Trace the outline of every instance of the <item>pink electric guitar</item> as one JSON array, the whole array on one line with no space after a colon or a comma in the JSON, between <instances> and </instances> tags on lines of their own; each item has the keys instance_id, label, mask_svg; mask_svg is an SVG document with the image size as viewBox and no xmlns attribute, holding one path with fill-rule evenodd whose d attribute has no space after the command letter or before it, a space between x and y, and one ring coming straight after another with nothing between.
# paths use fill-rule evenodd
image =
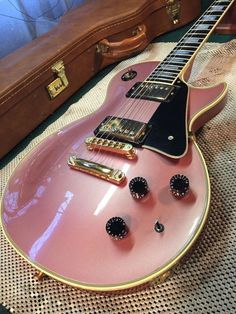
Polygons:
<instances>
[{"instance_id":1,"label":"pink electric guitar","mask_svg":"<svg viewBox=\"0 0 236 314\"><path fill-rule=\"evenodd\" d=\"M34 149L20 164L11 176L2 200L1 219L4 232L8 240L22 257L44 274L76 287L100 291L108 291L130 288L155 279L160 282L165 279L195 243L206 222L210 204L210 185L207 169L202 155L196 143L194 133L222 109L226 101L227 85L223 83L207 88L196 88L187 84L186 80L195 54L208 37L222 17L234 1L224 1L216 0L190 29L173 50L162 63L152 62L137 64L118 73L110 83L104 104L96 113L71 124L57 133L50 136Z\"/></svg>"}]
</instances>

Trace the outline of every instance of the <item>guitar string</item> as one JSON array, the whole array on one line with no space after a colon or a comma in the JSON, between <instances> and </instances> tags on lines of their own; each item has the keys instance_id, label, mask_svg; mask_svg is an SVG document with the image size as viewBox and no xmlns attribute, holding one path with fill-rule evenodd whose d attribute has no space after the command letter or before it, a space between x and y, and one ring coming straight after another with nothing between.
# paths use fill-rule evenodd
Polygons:
<instances>
[{"instance_id":1,"label":"guitar string","mask_svg":"<svg viewBox=\"0 0 236 314\"><path fill-rule=\"evenodd\" d=\"M160 77L162 73L166 71L167 66L172 63L173 56L178 56L179 51L185 44L189 34L195 29L195 33L191 34L190 38L195 35L196 35L196 31L201 31L205 31L200 29L198 30L197 27L199 25L204 25L203 22L216 22L212 25L210 24L210 30L207 30L207 34L198 34L199 36L203 35L205 37L201 39L201 43L207 36L212 29L220 18L225 10L227 9L227 5L221 3L217 1L215 1L202 15L194 24L189 30L180 40L174 49L170 53L149 75L143 82L144 83L146 82L146 79L152 76L155 78ZM127 118L131 115L134 104L136 110L137 103L141 101L140 98L144 93L142 94L139 93L134 99L131 104L130 100L123 105L128 107L127 112L123 113ZM217 20L200 20L206 15L217 15L221 13ZM222 13L218 10L212 8L217 5L221 5L226 6ZM172 85L179 77L180 73L182 69L178 70L179 72L170 84ZM192 58L190 55L190 59L186 61L182 68L190 62ZM195 50L193 53L198 49L199 45L196 47L192 46ZM145 89L145 85L141 88L140 92ZM143 106L142 110L146 110L145 106ZM110 121L111 121L114 116L110 117ZM130 108L126 105L130 103ZM138 97L139 101L136 101ZM231 3L229 1L228 5ZM108 133L107 137L110 135ZM130 114L127 113L130 111ZM99 148L98 154L100 150ZM140 114L140 109L139 112ZM117 113L116 116L117 118ZM122 121L123 117L121 120Z\"/></svg>"},{"instance_id":2,"label":"guitar string","mask_svg":"<svg viewBox=\"0 0 236 314\"><path fill-rule=\"evenodd\" d=\"M196 22L190 29L180 40L176 46L166 58L159 64L157 68L154 69L148 77L148 78L153 77L155 80L163 74L163 72L165 73L167 68L169 71L168 67L173 61L174 57L178 56L179 52L181 49L186 43L186 39L188 39L189 38L189 34L193 32L194 28L196 29L194 34L191 34L190 38L194 36L195 34L196 36L196 31L203 31L205 30L198 29L197 30L197 26L202 25L200 24L205 25L201 22L215 22L215 24L214 25L208 24L213 27L209 30L206 30L208 32L205 34L199 34L200 36L203 35L205 39L206 38L206 37L211 30L215 25L217 21L213 21L201 20L204 16L205 15L219 14L219 12L212 8L219 2L215 1L210 8L208 8ZM179 77L181 71L182 72L183 67L187 65L191 60L191 56L190 59L186 61L184 65L178 67L177 71L180 73L174 75L176 75L176 77L171 81L173 82L166 82L172 85ZM193 46L191 47L196 50L193 53L198 49L199 45L196 47ZM144 83L146 80L145 78ZM213 13L216 12L218 13Z\"/></svg>"},{"instance_id":3,"label":"guitar string","mask_svg":"<svg viewBox=\"0 0 236 314\"><path fill-rule=\"evenodd\" d=\"M201 28L197 29L199 25L206 25L202 23L202 19L205 15L219 15L219 10L213 8L213 6L214 6L220 2L216 2L212 4L212 6L205 11L204 13L198 20L191 28L181 39L177 45L160 65L149 75L148 79L153 77L155 80L162 75L163 75L163 70L165 74L167 68L169 71L168 67L172 62L173 59L179 54L179 50L185 45L186 45L186 40L189 38L193 37L197 32L198 31L200 32L200 36L202 35ZM173 80L171 84L173 84L179 77L180 73L186 64L191 62L191 56L190 59L182 66L177 68L179 72ZM210 29L205 30L208 32L205 34L203 34L204 38L205 38L212 29L214 27L217 21L215 20L210 20L210 22L214 22L215 22L213 25L209 24L210 28ZM192 46L192 48L189 52L194 49L195 50L193 53L198 49L199 45L196 47ZM203 22L209 23L209 22L208 20L203 20ZM145 108L143 105L143 110L145 110ZM221 17L219 16L217 20ZM202 42L205 39L200 41ZM192 32L195 31L194 33ZM191 34L190 36L188 35Z\"/></svg>"},{"instance_id":4,"label":"guitar string","mask_svg":"<svg viewBox=\"0 0 236 314\"><path fill-rule=\"evenodd\" d=\"M162 74L166 72L166 64L167 66L172 63L173 55L175 56L179 54L179 50L184 46L186 45L186 43L187 39L193 37L196 33L197 30L201 31L201 28L198 29L197 25L204 25L201 20L204 15L210 14L214 14L215 10L211 7L203 13L203 14L191 28L188 33L187 33L181 39L177 45L174 50L171 51L171 52L162 63L151 72L148 77L148 81L152 76L155 80L156 79L162 75ZM187 62L184 62L184 65L178 66L177 65L177 69L180 73L181 72L186 63L191 60L187 60ZM193 45L191 46L190 47L190 54L191 52L195 52L199 46L195 47L197 45ZM139 115L141 112L141 116L143 116L143 111L147 111L146 110L145 106L138 111ZM179 76L179 72L178 75L174 73L175 78L173 80L171 84L173 84L175 80L177 80ZM195 28L195 33L190 36L188 35L194 30ZM128 114L128 111L132 112L132 105L127 112ZM205 38L211 29L207 32L207 34L203 34ZM135 105L137 105L137 101L134 101ZM144 82L145 87L145 83L146 79ZM191 51L191 50L195 50L195 51ZM201 41L201 39L198 40Z\"/></svg>"},{"instance_id":5,"label":"guitar string","mask_svg":"<svg viewBox=\"0 0 236 314\"><path fill-rule=\"evenodd\" d=\"M200 17L189 30L180 40L176 46L158 66L154 68L154 69L142 83L148 82L146 80L152 76L156 79L156 78L160 77L163 72L166 72L167 65L171 64L174 57L178 56L179 51L186 43L186 41L189 37L189 33L193 32L190 37L190 38L196 35L196 30L200 32L199 36L204 36L204 38L199 40L201 41L200 46L203 40L204 40L220 18L225 10L227 9L227 5L222 5L226 7L222 12L222 13L218 10L213 8L214 6L222 4L217 1L215 1ZM122 106L122 110L126 106L127 106L127 111L122 116L126 115L126 119L130 117L132 113L134 105L135 105L135 110L139 101L144 102L139 98L145 93L141 94L141 92L146 88L144 83L140 90L138 95L134 98L132 102L128 101ZM205 31L200 29L198 30L196 26L203 25L203 22L216 22L212 25L210 24L210 30L207 30L207 33L202 34L200 31ZM192 60L190 55L190 59L186 61L184 65L182 66L180 70L178 69L179 72L170 84L171 85L178 79L181 71L182 71L183 67L187 65ZM217 15L221 13L219 17L217 17L217 20L200 20L206 15ZM194 53L198 49L199 45L196 47L191 47L196 50L192 52ZM138 112L146 110L145 105ZM101 149L97 149L97 155L99 154ZM109 155L102 151L103 155ZM111 121L114 116L111 116L110 121ZM106 137L107 139L109 136L109 132ZM130 107L126 105L129 103ZM231 3L229 1L228 5ZM123 119L121 117L121 122ZM117 113L116 115L115 117L117 117ZM190 51L191 52L192 48Z\"/></svg>"},{"instance_id":6,"label":"guitar string","mask_svg":"<svg viewBox=\"0 0 236 314\"><path fill-rule=\"evenodd\" d=\"M178 80L183 69L187 64L191 64L192 55L196 52L200 45L203 40L198 37L197 36L198 42L188 42L188 39L192 39L196 34L205 38L212 28L210 27L215 25L208 24L210 21L205 20L202 21L203 16L209 14L209 15L214 14L214 15L220 12L216 12L211 6L208 11L205 11L203 15L198 20L199 23L193 24L194 27L187 32L180 40L176 46L165 59L167 62L167 71L165 67L166 63L164 62L160 64L160 68L164 67L163 71L159 71L158 69L154 69L152 73L149 76L147 81L158 81L158 78L160 78L160 81L163 81L162 77L170 77L166 83L172 85L177 80ZM176 64L175 59L179 58L185 60L180 64ZM211 29L201 29L200 25L207 25ZM185 54L180 53L181 47L189 53ZM145 110L145 106L144 105L140 114L143 115ZM173 55L175 51L178 56L177 58ZM207 31L207 34L202 34L203 30ZM195 33L191 34L194 29ZM172 62L174 63L175 63L172 68ZM206 21L206 24L201 23ZM170 62L168 65L168 60Z\"/></svg>"},{"instance_id":7,"label":"guitar string","mask_svg":"<svg viewBox=\"0 0 236 314\"><path fill-rule=\"evenodd\" d=\"M170 56L172 54L173 56L173 50L169 56L168 55L167 62L165 62L166 60L164 60L160 65L159 63L159 67L154 69L148 77L149 79L152 75L155 79L159 73L159 76L161 76L164 71L165 74L166 70L166 67L164 67L172 62L172 60L170 60ZM180 39L180 41L177 45L177 49L181 49L181 45L184 45L186 39L184 38L185 40L182 39L182 43ZM132 105L130 101L130 107L128 107L126 114L127 116L127 113L132 112ZM172 84L175 81L179 74L179 72L177 76L175 72L174 76L176 76L174 80L173 78ZM183 64L182 66L177 66L178 69L176 70L180 71L179 68L183 68ZM137 105L137 101L134 99L133 104ZM137 97L133 97L136 98L137 98L141 95L138 92ZM179 53L178 50L175 49L177 54ZM192 28L196 27L197 24L195 24ZM140 92L142 92L143 88L142 89L141 87ZM192 46L193 50L195 48L197 48ZM199 21L198 19L198 23L202 23ZM143 106L144 109L142 110L145 110L145 107ZM205 14L207 12L206 10ZM189 36L184 36L187 37ZM145 83L145 79L144 82ZM145 84L143 85L145 86Z\"/></svg>"},{"instance_id":8,"label":"guitar string","mask_svg":"<svg viewBox=\"0 0 236 314\"><path fill-rule=\"evenodd\" d=\"M204 15L215 12L214 10L211 12L212 7L209 7L204 13L196 22L191 28L180 40L176 46L160 64L152 71L148 77L148 81L146 78L143 83L147 82L153 78L154 78L155 81L159 81L157 79L167 72L168 68L168 67L173 61L174 57L178 57L179 52L183 47L186 43L186 39L190 38L189 37L188 35L192 32L195 27L197 32L197 26L203 24L201 20ZM175 78L172 79L174 80L169 80L172 82L165 82L168 84L172 85L179 77L180 73L185 65L191 61L191 56L189 60L188 56L185 58L188 59L182 66L177 66L177 71L179 72L178 74L174 74ZM198 49L199 45L196 47L192 46L192 49L188 51L192 52L191 50L194 49L193 53ZM143 110L142 110L141 114L142 116L144 109L145 111L145 106L143 106ZM209 32L210 30L205 34L203 34L205 38ZM128 109L132 112L132 107ZM196 33L189 36L193 37ZM143 96L139 94L137 98L141 96ZM164 80L160 79L160 82ZM137 104L137 102L136 102L132 104ZM150 95L150 91L149 94L147 95Z\"/></svg>"},{"instance_id":9,"label":"guitar string","mask_svg":"<svg viewBox=\"0 0 236 314\"><path fill-rule=\"evenodd\" d=\"M175 56L179 53L180 48L184 45L185 45L185 41L188 34L187 32L184 37L181 39L177 45L165 59L165 60L158 65L149 75L147 78L151 77L156 70L156 72L153 77L157 78L157 76L161 76L162 73L165 72L168 65L172 63L173 61L170 59L172 54L173 55ZM201 17L200 17L197 22L193 25L189 31L190 33L194 27L195 28L199 23L200 25L202 21L200 21ZM179 72L173 80L170 84L173 84L176 79L178 79L179 75L179 74L182 70L183 69L180 70L178 69ZM133 104L137 105L137 101L135 101L139 96L143 96L139 93L137 98L134 98ZM207 11L211 11L211 8L207 8L209 9L201 16L203 16L207 13L209 13ZM129 107L128 110L132 111L132 107ZM141 93L144 88L141 88L140 91ZM184 66L188 63L187 62L191 60L191 59L187 61ZM145 83L146 82L146 78L143 82ZM205 38L207 34L204 34L204 36ZM197 49L199 47L192 47ZM174 55L173 52L173 51L175 51ZM214 12L213 10L212 13ZM177 48L178 50L175 49Z\"/></svg>"},{"instance_id":10,"label":"guitar string","mask_svg":"<svg viewBox=\"0 0 236 314\"><path fill-rule=\"evenodd\" d=\"M131 94L131 96L137 93L133 98L129 98L114 115L111 116L106 123L111 122L113 118L119 117L119 111L122 115L120 122L125 119L128 119L133 113L135 109L139 116L141 111L147 111L144 104L137 112L137 106L139 103L143 103L143 100L139 98L144 95L145 91L145 83L147 83L147 79L153 76L155 80L162 75L167 70L169 64L173 63L173 59L178 56L179 50L184 46L186 39L190 38L196 35L197 27L205 22L215 22L206 34L202 34L204 38L200 40L200 44L196 47L193 46L194 52L196 51L201 44L215 25L229 5L231 1L229 3L227 0L222 2L228 2L227 6L220 1L216 0L198 19L180 40L177 44L175 48L167 55L165 59L156 66L146 78L142 81L141 88L136 89L134 93ZM213 21L201 20L205 15L211 15L215 13L216 16L221 11L214 10L213 7L217 5L221 5L225 7L225 8L217 19ZM171 83L168 83L168 85L172 85L179 77L179 76L182 71L183 67L187 65L191 61L192 57L189 58L181 68L176 76ZM101 153L109 158L108 154L99 148L93 156L92 161ZM104 137L105 131L100 137L114 139L115 138L108 136L112 134L111 132L107 132L106 137ZM127 110L123 111L124 107ZM188 35L193 32L190 36Z\"/></svg>"}]
</instances>

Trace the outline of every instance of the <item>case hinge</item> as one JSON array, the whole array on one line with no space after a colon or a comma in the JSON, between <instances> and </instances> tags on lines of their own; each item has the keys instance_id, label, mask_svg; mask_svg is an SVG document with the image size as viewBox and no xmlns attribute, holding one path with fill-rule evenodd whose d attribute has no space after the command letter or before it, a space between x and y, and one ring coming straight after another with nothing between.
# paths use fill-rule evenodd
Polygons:
<instances>
[{"instance_id":1,"label":"case hinge","mask_svg":"<svg viewBox=\"0 0 236 314\"><path fill-rule=\"evenodd\" d=\"M69 84L68 80L65 73L65 68L64 64L62 60L59 61L52 65L51 69L53 73L54 73L58 76L54 81L50 83L47 87L48 92L51 98L52 99L53 99L65 89Z\"/></svg>"},{"instance_id":2,"label":"case hinge","mask_svg":"<svg viewBox=\"0 0 236 314\"><path fill-rule=\"evenodd\" d=\"M175 25L179 23L180 11L180 1L178 0L166 0L167 5L166 8L167 12L173 23Z\"/></svg>"}]
</instances>

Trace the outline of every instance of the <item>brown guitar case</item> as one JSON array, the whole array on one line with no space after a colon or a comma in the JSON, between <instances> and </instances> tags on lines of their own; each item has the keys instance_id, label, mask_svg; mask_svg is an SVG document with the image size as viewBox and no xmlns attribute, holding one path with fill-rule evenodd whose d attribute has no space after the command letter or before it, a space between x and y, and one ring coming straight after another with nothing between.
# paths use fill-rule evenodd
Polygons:
<instances>
[{"instance_id":1,"label":"brown guitar case","mask_svg":"<svg viewBox=\"0 0 236 314\"><path fill-rule=\"evenodd\" d=\"M216 28L215 32L217 33L224 34L229 34L236 35L236 2L229 10L225 15L222 20L218 25Z\"/></svg>"},{"instance_id":2,"label":"brown guitar case","mask_svg":"<svg viewBox=\"0 0 236 314\"><path fill-rule=\"evenodd\" d=\"M0 158L8 152L66 100L99 71L108 65L138 53L142 51L156 36L182 26L197 17L200 12L200 0L127 0L88 0L82 5L66 14L61 20L60 24L49 32L0 60Z\"/></svg>"}]
</instances>

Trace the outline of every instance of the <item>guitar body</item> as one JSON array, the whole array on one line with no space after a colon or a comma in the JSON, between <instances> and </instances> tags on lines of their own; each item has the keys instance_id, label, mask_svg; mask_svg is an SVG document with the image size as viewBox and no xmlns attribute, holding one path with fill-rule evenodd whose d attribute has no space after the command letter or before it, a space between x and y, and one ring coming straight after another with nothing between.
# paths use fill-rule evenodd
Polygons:
<instances>
[{"instance_id":1,"label":"guitar body","mask_svg":"<svg viewBox=\"0 0 236 314\"><path fill-rule=\"evenodd\" d=\"M194 132L223 108L225 101L227 88L225 83L212 87L200 89L188 86L187 104L188 112L186 129L189 136L187 151L179 158L173 158L144 147L136 147L137 158L130 160L115 154L97 151L89 151L84 142L93 132L105 117L115 115L147 123L160 105L157 101L127 99L125 94L136 82L141 81L157 66L156 61L133 65L132 69L138 73L132 80L124 81L120 79L128 69L123 70L115 76L109 85L105 102L97 112L71 124L58 132L50 136L35 148L17 167L7 185L3 198L1 215L3 230L13 247L31 264L40 271L65 283L85 289L107 291L130 288L158 278L162 280L170 270L186 255L197 239L206 221L209 209L210 197L210 184L206 166L202 155L195 141ZM117 185L86 173L71 169L66 162L71 155L121 170L125 173L126 180L121 184ZM122 217L126 222L129 231L126 237L116 241L106 233L106 223L112 217ZM182 198L177 198L170 193L169 184L171 176L183 173L190 181L190 192ZM150 191L147 196L140 200L133 199L129 190L129 182L136 177L146 178ZM164 232L158 233L154 227L157 220L164 226Z\"/></svg>"}]
</instances>

